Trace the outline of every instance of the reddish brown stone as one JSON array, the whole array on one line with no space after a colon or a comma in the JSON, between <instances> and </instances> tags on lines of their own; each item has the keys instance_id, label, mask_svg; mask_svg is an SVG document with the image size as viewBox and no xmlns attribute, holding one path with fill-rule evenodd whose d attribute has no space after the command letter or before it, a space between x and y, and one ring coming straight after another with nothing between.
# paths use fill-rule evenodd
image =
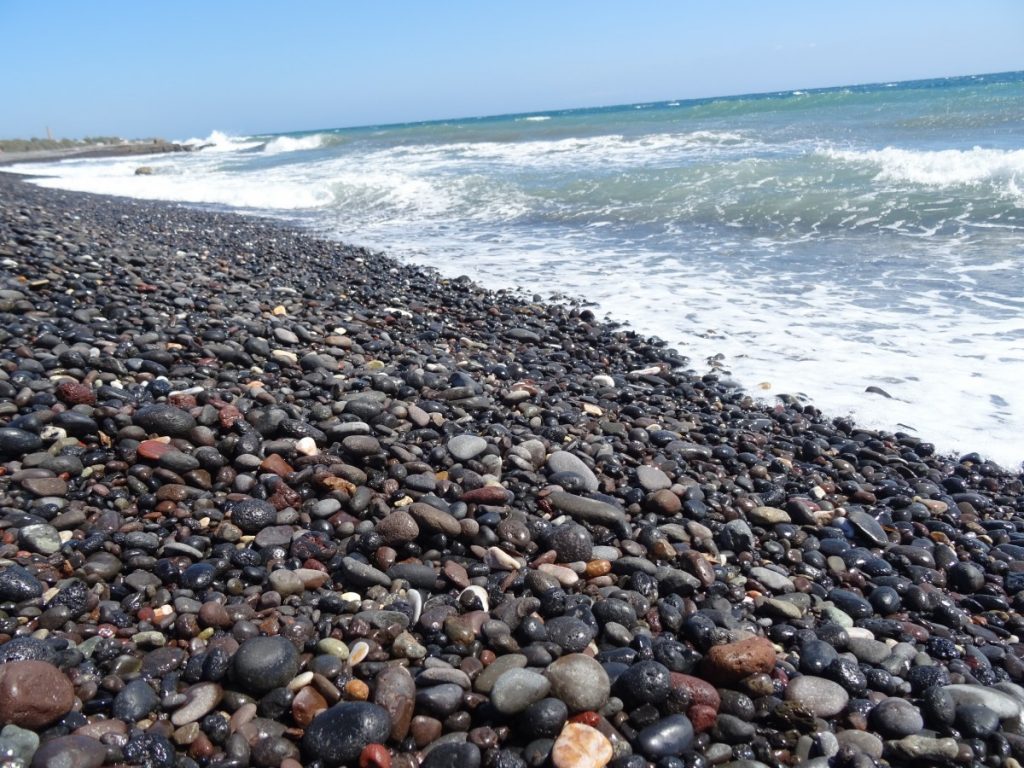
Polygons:
<instances>
[{"instance_id":1,"label":"reddish brown stone","mask_svg":"<svg viewBox=\"0 0 1024 768\"><path fill-rule=\"evenodd\" d=\"M671 674L671 683L673 688L685 690L688 694L691 705L704 705L710 707L717 713L721 703L720 695L715 687L710 683L698 677L675 672Z\"/></svg>"},{"instance_id":2,"label":"reddish brown stone","mask_svg":"<svg viewBox=\"0 0 1024 768\"><path fill-rule=\"evenodd\" d=\"M75 696L72 684L60 670L47 662L32 660L23 660L0 665L0 723L16 725L23 728L36 729L46 726L70 711L74 703Z\"/></svg>"},{"instance_id":3,"label":"reddish brown stone","mask_svg":"<svg viewBox=\"0 0 1024 768\"><path fill-rule=\"evenodd\" d=\"M261 462L260 469L266 472L270 472L277 475L284 476L294 472L293 467L286 462L279 454L272 453Z\"/></svg>"},{"instance_id":4,"label":"reddish brown stone","mask_svg":"<svg viewBox=\"0 0 1024 768\"><path fill-rule=\"evenodd\" d=\"M328 708L327 702L320 693L310 686L305 686L297 692L292 702L292 717L301 728L306 728L316 715Z\"/></svg>"},{"instance_id":5,"label":"reddish brown stone","mask_svg":"<svg viewBox=\"0 0 1024 768\"><path fill-rule=\"evenodd\" d=\"M175 394L168 397L168 403L180 409L188 411L197 406L197 401L194 395L188 394Z\"/></svg>"},{"instance_id":6,"label":"reddish brown stone","mask_svg":"<svg viewBox=\"0 0 1024 768\"><path fill-rule=\"evenodd\" d=\"M276 510L281 510L290 507L297 507L301 505L302 499L298 492L288 486L282 485L267 500L274 506Z\"/></svg>"},{"instance_id":7,"label":"reddish brown stone","mask_svg":"<svg viewBox=\"0 0 1024 768\"><path fill-rule=\"evenodd\" d=\"M691 705L688 709L686 714L690 720L695 732L700 733L709 730L715 725L717 718L717 711L712 707L705 705Z\"/></svg>"},{"instance_id":8,"label":"reddish brown stone","mask_svg":"<svg viewBox=\"0 0 1024 768\"><path fill-rule=\"evenodd\" d=\"M374 743L366 746L362 751L359 758L359 764L360 768L391 768L391 756L387 749L381 744Z\"/></svg>"},{"instance_id":9,"label":"reddish brown stone","mask_svg":"<svg viewBox=\"0 0 1024 768\"><path fill-rule=\"evenodd\" d=\"M736 681L757 673L768 673L773 669L776 661L776 654L773 644L765 638L755 637L740 641L712 647L707 654L705 662L709 674L714 680Z\"/></svg>"},{"instance_id":10,"label":"reddish brown stone","mask_svg":"<svg viewBox=\"0 0 1024 768\"><path fill-rule=\"evenodd\" d=\"M220 409L218 415L219 421L222 427L226 429L233 427L236 422L242 418L242 415L238 408L232 405L226 405Z\"/></svg>"},{"instance_id":11,"label":"reddish brown stone","mask_svg":"<svg viewBox=\"0 0 1024 768\"><path fill-rule=\"evenodd\" d=\"M390 667L382 671L376 678L374 696L374 703L384 708L390 714L392 723L390 738L396 742L402 741L408 733L415 707L416 686L411 674L403 667Z\"/></svg>"},{"instance_id":12,"label":"reddish brown stone","mask_svg":"<svg viewBox=\"0 0 1024 768\"><path fill-rule=\"evenodd\" d=\"M145 440L140 443L137 448L137 453L139 457L151 460L157 460L165 454L175 449L166 441L152 439L154 440Z\"/></svg>"},{"instance_id":13,"label":"reddish brown stone","mask_svg":"<svg viewBox=\"0 0 1024 768\"><path fill-rule=\"evenodd\" d=\"M488 485L462 493L461 500L468 503L473 503L493 505L504 504L508 503L509 497L509 493L504 487L493 485Z\"/></svg>"},{"instance_id":14,"label":"reddish brown stone","mask_svg":"<svg viewBox=\"0 0 1024 768\"><path fill-rule=\"evenodd\" d=\"M62 402L71 406L80 404L93 405L96 403L96 399L95 392L89 386L73 381L63 381L55 389L55 396Z\"/></svg>"}]
</instances>

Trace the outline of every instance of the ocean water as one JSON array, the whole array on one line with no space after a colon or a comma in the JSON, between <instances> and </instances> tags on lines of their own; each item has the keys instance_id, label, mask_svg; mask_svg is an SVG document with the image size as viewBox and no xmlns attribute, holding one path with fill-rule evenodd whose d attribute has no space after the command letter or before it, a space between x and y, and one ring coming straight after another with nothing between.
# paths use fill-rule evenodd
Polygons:
<instances>
[{"instance_id":1,"label":"ocean water","mask_svg":"<svg viewBox=\"0 0 1024 768\"><path fill-rule=\"evenodd\" d=\"M766 401L782 393L802 397L832 415L851 415L864 425L917 434L947 452L978 451L1014 469L1024 460L1024 73L1004 74L386 126L320 130L269 136L212 135L192 143L211 145L195 153L139 159L65 161L17 168L47 186L234 209L283 219L453 275L466 274L486 285L584 298L614 318L675 344L697 370L717 369ZM155 170L150 176L133 175L143 162Z\"/></svg>"}]
</instances>

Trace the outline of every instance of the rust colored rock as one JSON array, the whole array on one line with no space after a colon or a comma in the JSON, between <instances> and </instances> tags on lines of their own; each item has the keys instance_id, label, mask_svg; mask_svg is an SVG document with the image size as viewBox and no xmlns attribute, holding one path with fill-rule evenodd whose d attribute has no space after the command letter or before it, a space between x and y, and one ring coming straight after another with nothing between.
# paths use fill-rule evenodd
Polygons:
<instances>
[{"instance_id":1,"label":"rust colored rock","mask_svg":"<svg viewBox=\"0 0 1024 768\"><path fill-rule=\"evenodd\" d=\"M555 742L551 754L552 763L557 768L603 768L613 757L613 747L609 740L595 728L581 723L570 722L565 725Z\"/></svg>"},{"instance_id":2,"label":"rust colored rock","mask_svg":"<svg viewBox=\"0 0 1024 768\"><path fill-rule=\"evenodd\" d=\"M296 723L302 728L306 728L316 715L328 708L328 704L322 695L314 688L310 686L305 686L297 692L292 702L292 715Z\"/></svg>"},{"instance_id":3,"label":"rust colored rock","mask_svg":"<svg viewBox=\"0 0 1024 768\"><path fill-rule=\"evenodd\" d=\"M503 487L495 485L487 485L482 487L468 491L462 494L461 500L468 503L474 503L492 505L503 505L508 503L509 499L509 492Z\"/></svg>"},{"instance_id":4,"label":"rust colored rock","mask_svg":"<svg viewBox=\"0 0 1024 768\"><path fill-rule=\"evenodd\" d=\"M705 705L691 705L688 709L686 713L696 733L701 733L709 730L714 727L717 719L717 711L712 707Z\"/></svg>"},{"instance_id":5,"label":"rust colored rock","mask_svg":"<svg viewBox=\"0 0 1024 768\"><path fill-rule=\"evenodd\" d=\"M56 397L62 402L70 406L81 404L92 405L96 404L96 397L92 388L78 382L66 381L61 383L56 387L55 392Z\"/></svg>"},{"instance_id":6,"label":"rust colored rock","mask_svg":"<svg viewBox=\"0 0 1024 768\"><path fill-rule=\"evenodd\" d=\"M602 559L592 560L587 563L585 573L587 578L592 578L606 575L612 571L612 565L610 561Z\"/></svg>"},{"instance_id":7,"label":"rust colored rock","mask_svg":"<svg viewBox=\"0 0 1024 768\"><path fill-rule=\"evenodd\" d=\"M284 476L290 474L294 471L293 467L282 457L278 454L272 453L261 462L260 469L265 472L269 472L280 476Z\"/></svg>"},{"instance_id":8,"label":"rust colored rock","mask_svg":"<svg viewBox=\"0 0 1024 768\"><path fill-rule=\"evenodd\" d=\"M721 703L720 695L715 687L710 683L698 677L675 672L671 674L671 684L673 688L685 690L688 694L691 706L702 705L710 707L717 713Z\"/></svg>"},{"instance_id":9,"label":"rust colored rock","mask_svg":"<svg viewBox=\"0 0 1024 768\"><path fill-rule=\"evenodd\" d=\"M0 723L12 724L29 729L39 729L51 723L70 711L74 703L75 696L72 684L58 668L46 662L33 660L23 660L0 665Z\"/></svg>"},{"instance_id":10,"label":"rust colored rock","mask_svg":"<svg viewBox=\"0 0 1024 768\"><path fill-rule=\"evenodd\" d=\"M166 440L160 440L153 439L142 441L137 448L137 453L139 457L151 460L157 460L165 454L175 449Z\"/></svg>"},{"instance_id":11,"label":"rust colored rock","mask_svg":"<svg viewBox=\"0 0 1024 768\"><path fill-rule=\"evenodd\" d=\"M218 417L221 426L226 429L233 427L236 422L242 418L242 415L238 408L233 405L226 405L219 410Z\"/></svg>"},{"instance_id":12,"label":"rust colored rock","mask_svg":"<svg viewBox=\"0 0 1024 768\"><path fill-rule=\"evenodd\" d=\"M712 647L706 657L705 662L709 675L715 680L737 681L756 673L768 673L775 667L776 653L772 643L765 638L755 637L740 641Z\"/></svg>"},{"instance_id":13,"label":"rust colored rock","mask_svg":"<svg viewBox=\"0 0 1024 768\"><path fill-rule=\"evenodd\" d=\"M358 701L366 701L369 696L369 688L367 684L361 680L354 678L346 683L345 688L345 692L349 700Z\"/></svg>"},{"instance_id":14,"label":"rust colored rock","mask_svg":"<svg viewBox=\"0 0 1024 768\"><path fill-rule=\"evenodd\" d=\"M389 751L382 745L377 743L367 744L362 751L359 758L359 764L360 768L391 768L391 757Z\"/></svg>"}]
</instances>

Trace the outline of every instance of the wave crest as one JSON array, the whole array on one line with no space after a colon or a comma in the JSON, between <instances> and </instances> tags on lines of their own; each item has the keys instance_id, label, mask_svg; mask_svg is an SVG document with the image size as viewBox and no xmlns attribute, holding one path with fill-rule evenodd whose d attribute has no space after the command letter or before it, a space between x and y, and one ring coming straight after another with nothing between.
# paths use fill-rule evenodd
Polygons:
<instances>
[{"instance_id":1,"label":"wave crest","mask_svg":"<svg viewBox=\"0 0 1024 768\"><path fill-rule=\"evenodd\" d=\"M967 150L910 150L887 147L880 150L853 150L825 149L822 154L831 159L853 164L874 166L879 170L875 180L886 182L903 182L934 187L947 187L971 185L987 182L1007 182L1009 191L1015 188L1017 176L1024 176L1024 150L1002 150L977 147Z\"/></svg>"}]
</instances>

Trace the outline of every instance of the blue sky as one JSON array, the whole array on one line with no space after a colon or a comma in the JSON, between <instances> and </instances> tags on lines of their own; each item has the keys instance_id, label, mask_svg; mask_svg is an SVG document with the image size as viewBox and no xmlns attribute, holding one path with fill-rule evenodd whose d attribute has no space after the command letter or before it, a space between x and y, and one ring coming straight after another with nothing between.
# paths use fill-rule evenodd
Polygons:
<instances>
[{"instance_id":1,"label":"blue sky","mask_svg":"<svg viewBox=\"0 0 1024 768\"><path fill-rule=\"evenodd\" d=\"M0 98L0 138L42 136L49 126L57 136L109 135L189 138L217 129L232 133L263 133L650 101L1024 69L1024 3L1019 0L806 2L732 0L518 1L279 2L216 0L166 3L63 0L0 0L0 66L4 83Z\"/></svg>"}]
</instances>

